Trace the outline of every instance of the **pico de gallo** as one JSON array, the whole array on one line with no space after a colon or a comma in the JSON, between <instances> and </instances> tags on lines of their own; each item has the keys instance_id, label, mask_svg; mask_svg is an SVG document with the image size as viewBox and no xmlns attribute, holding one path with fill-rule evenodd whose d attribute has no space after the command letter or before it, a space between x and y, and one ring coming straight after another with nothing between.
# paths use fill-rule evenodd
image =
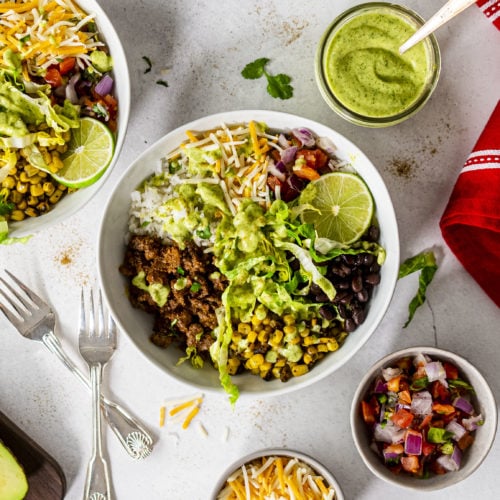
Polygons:
<instances>
[{"instance_id":1,"label":"pico de gallo","mask_svg":"<svg viewBox=\"0 0 500 500\"><path fill-rule=\"evenodd\" d=\"M424 354L420 354L414 357L403 357L392 366L383 369L362 401L360 410L364 421L369 431L373 450L377 452L389 470L397 474L403 474L423 478L458 470L460 468L462 456L474 441L476 429L483 424L484 420L481 414L476 410L473 399L474 388L462 378L457 367L452 362L435 360Z\"/></svg>"}]
</instances>

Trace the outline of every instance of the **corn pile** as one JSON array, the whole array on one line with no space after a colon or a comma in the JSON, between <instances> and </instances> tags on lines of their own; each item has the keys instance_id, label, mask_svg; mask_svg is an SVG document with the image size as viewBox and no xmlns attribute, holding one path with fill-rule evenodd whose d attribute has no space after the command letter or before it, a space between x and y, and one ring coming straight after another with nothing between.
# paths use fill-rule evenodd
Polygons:
<instances>
[{"instance_id":1,"label":"corn pile","mask_svg":"<svg viewBox=\"0 0 500 500\"><path fill-rule=\"evenodd\" d=\"M233 327L232 341L229 347L229 356L228 365L230 375L235 375L245 369L266 380L279 379L284 382L293 377L303 375L328 353L338 349L347 335L340 327L334 324L326 330L322 328L321 320L314 318L307 321L302 320L297 323L295 317L289 313L281 318L264 308L258 307L250 322L241 322Z\"/></svg>"}]
</instances>

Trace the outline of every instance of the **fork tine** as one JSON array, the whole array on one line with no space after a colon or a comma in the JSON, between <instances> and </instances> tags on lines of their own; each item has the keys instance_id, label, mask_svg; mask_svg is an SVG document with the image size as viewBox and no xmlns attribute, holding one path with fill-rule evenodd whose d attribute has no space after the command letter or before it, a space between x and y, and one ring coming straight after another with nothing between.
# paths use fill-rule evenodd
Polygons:
<instances>
[{"instance_id":1,"label":"fork tine","mask_svg":"<svg viewBox=\"0 0 500 500\"><path fill-rule=\"evenodd\" d=\"M18 319L20 318L15 315L6 307L0 301L0 310L13 325L17 325L20 320ZM10 302L1 289L0 288L0 293Z\"/></svg>"},{"instance_id":2,"label":"fork tine","mask_svg":"<svg viewBox=\"0 0 500 500\"><path fill-rule=\"evenodd\" d=\"M5 273L20 287L31 300L34 303L39 307L46 307L47 305L42 299L22 282L19 279L6 269L4 269ZM25 299L23 300L2 278L2 282L7 285L7 286L16 296L23 304L26 307L30 307L30 306Z\"/></svg>"},{"instance_id":3,"label":"fork tine","mask_svg":"<svg viewBox=\"0 0 500 500\"><path fill-rule=\"evenodd\" d=\"M81 336L86 334L87 326L86 327L85 307L84 292L82 287L81 291L80 308L80 316L79 335Z\"/></svg>"},{"instance_id":4,"label":"fork tine","mask_svg":"<svg viewBox=\"0 0 500 500\"><path fill-rule=\"evenodd\" d=\"M90 296L89 319L88 336L93 338L96 334L95 326L94 299L93 295L92 288L90 288Z\"/></svg>"},{"instance_id":5,"label":"fork tine","mask_svg":"<svg viewBox=\"0 0 500 500\"><path fill-rule=\"evenodd\" d=\"M98 324L97 336L104 336L105 334L105 330L104 313L102 299L101 291L99 289L98 293L97 302L97 309L96 311L98 320L97 324Z\"/></svg>"},{"instance_id":6,"label":"fork tine","mask_svg":"<svg viewBox=\"0 0 500 500\"><path fill-rule=\"evenodd\" d=\"M116 344L117 330L116 324L112 316L108 310L108 324L107 329L109 338L111 338L113 342L113 347L116 348Z\"/></svg>"}]
</instances>

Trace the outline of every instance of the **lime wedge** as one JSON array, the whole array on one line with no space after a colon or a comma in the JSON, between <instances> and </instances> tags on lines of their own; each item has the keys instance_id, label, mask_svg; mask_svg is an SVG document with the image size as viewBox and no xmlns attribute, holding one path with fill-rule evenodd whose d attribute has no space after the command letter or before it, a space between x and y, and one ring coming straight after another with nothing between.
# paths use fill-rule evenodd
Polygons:
<instances>
[{"instance_id":1,"label":"lime wedge","mask_svg":"<svg viewBox=\"0 0 500 500\"><path fill-rule=\"evenodd\" d=\"M307 207L301 214L301 222L313 224L319 237L324 237L346 245L358 240L368 228L372 220L374 209L374 204L370 191L364 181L356 174L344 172L334 172L322 176L309 184L302 192L299 198L299 204Z\"/></svg>"},{"instance_id":2,"label":"lime wedge","mask_svg":"<svg viewBox=\"0 0 500 500\"><path fill-rule=\"evenodd\" d=\"M72 188L81 188L89 186L98 180L103 174L109 165L113 156L114 150L114 136L108 127L98 120L88 117L83 117L80 122L80 128L72 130L71 138L69 142L67 151L60 156L61 160L65 166L55 174L51 174L53 178L62 184Z\"/></svg>"}]
</instances>

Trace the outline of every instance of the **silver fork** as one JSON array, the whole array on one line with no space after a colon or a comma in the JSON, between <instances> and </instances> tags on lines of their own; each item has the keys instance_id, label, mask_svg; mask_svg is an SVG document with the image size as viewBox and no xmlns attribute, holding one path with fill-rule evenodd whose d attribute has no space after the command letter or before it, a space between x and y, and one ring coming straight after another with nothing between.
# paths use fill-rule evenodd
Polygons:
<instances>
[{"instance_id":1,"label":"silver fork","mask_svg":"<svg viewBox=\"0 0 500 500\"><path fill-rule=\"evenodd\" d=\"M90 307L85 307L85 300L83 290L81 294L80 327L79 334L79 347L80 353L89 366L92 391L92 421L93 439L92 454L88 465L85 489L84 500L92 500L97 499L110 500L110 485L108 467L102 452L101 416L99 408L101 393L102 370L113 354L116 347L116 327L109 314L107 324L105 324L101 294L99 290L97 308L94 307L94 297L90 289ZM88 320L88 327L86 319L86 309L89 309Z\"/></svg>"},{"instance_id":2,"label":"silver fork","mask_svg":"<svg viewBox=\"0 0 500 500\"><path fill-rule=\"evenodd\" d=\"M11 273L5 269L5 272L17 286L16 290L0 276L0 282L5 286L0 288L0 293L6 300L5 304L0 301L0 310L17 330L26 338L41 342L54 354L58 357L67 368L85 385L90 389L90 383L88 379L66 354L54 333L55 325L55 316L49 305L45 302ZM105 418L113 431L130 456L136 459L141 459L149 456L153 447L153 439L146 429L122 407L103 396L101 400L101 409Z\"/></svg>"}]
</instances>

